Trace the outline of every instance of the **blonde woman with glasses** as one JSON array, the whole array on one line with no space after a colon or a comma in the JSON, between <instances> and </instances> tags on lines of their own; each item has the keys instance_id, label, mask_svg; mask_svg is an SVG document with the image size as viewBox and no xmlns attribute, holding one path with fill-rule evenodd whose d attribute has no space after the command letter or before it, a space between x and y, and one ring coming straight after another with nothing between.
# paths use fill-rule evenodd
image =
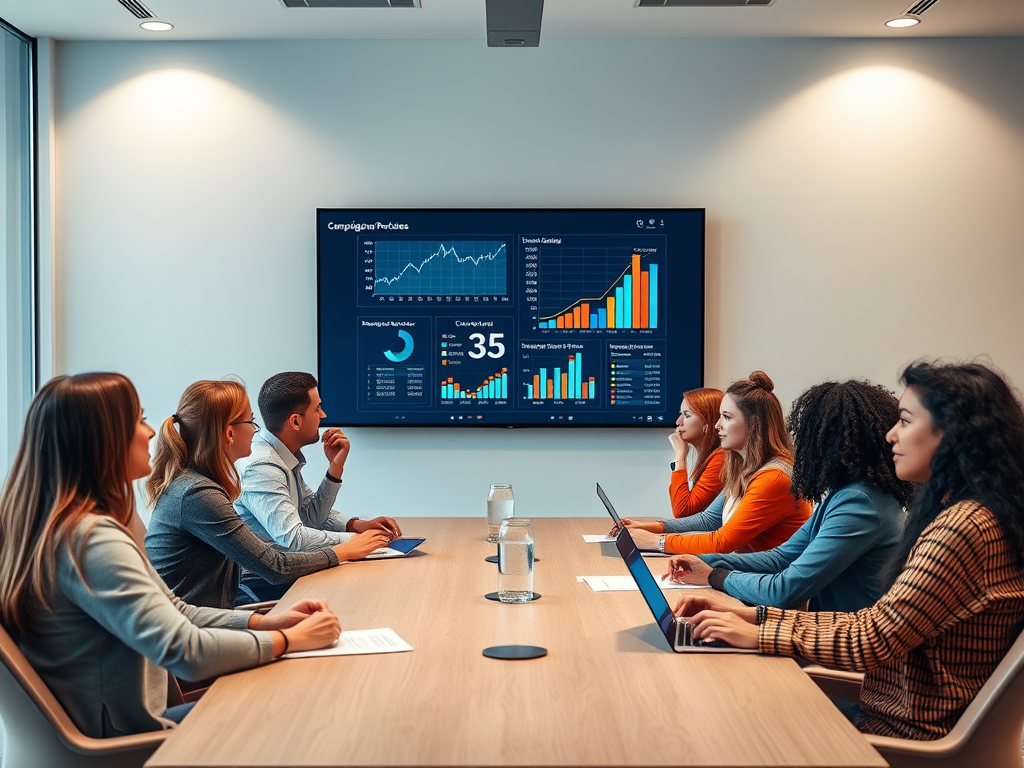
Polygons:
<instances>
[{"instance_id":1,"label":"blonde woman with glasses","mask_svg":"<svg viewBox=\"0 0 1024 768\"><path fill-rule=\"evenodd\" d=\"M240 481L235 462L250 455L253 436L259 431L245 387L234 381L196 381L183 393L176 413L164 420L158 439L153 472L146 484L153 510L145 543L153 565L176 595L195 604L224 608L251 600L249 594L238 591L242 568L279 589L273 597L280 597L295 579L351 559L358 559L389 542L388 533L374 528L343 543L303 552L287 552L259 538L238 515L232 503L240 494Z\"/></svg>"}]
</instances>

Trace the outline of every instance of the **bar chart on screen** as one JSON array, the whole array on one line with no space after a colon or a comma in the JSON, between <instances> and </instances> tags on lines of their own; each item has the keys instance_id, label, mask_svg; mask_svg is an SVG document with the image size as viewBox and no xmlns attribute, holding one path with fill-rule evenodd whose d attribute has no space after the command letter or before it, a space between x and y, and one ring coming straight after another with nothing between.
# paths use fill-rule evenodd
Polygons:
<instances>
[{"instance_id":1,"label":"bar chart on screen","mask_svg":"<svg viewBox=\"0 0 1024 768\"><path fill-rule=\"evenodd\" d=\"M590 345L566 343L541 343L523 342L521 346L522 369L520 378L522 390L520 400L536 404L563 403L570 400L574 405L592 404L599 407L602 398L598 392L598 372L601 367L602 356L598 345Z\"/></svg>"},{"instance_id":2,"label":"bar chart on screen","mask_svg":"<svg viewBox=\"0 0 1024 768\"><path fill-rule=\"evenodd\" d=\"M508 398L508 372L506 368L502 368L501 370L489 376L480 385L467 387L450 376L441 380L440 384L441 392L440 396L442 400L466 399L487 400L503 400Z\"/></svg>"},{"instance_id":3,"label":"bar chart on screen","mask_svg":"<svg viewBox=\"0 0 1024 768\"><path fill-rule=\"evenodd\" d=\"M663 278L663 238L638 236L631 238L565 238L554 244L541 244L537 251L537 290L531 294L527 288L526 301L536 309L536 330L603 331L648 331L660 329L660 291Z\"/></svg>"}]
</instances>

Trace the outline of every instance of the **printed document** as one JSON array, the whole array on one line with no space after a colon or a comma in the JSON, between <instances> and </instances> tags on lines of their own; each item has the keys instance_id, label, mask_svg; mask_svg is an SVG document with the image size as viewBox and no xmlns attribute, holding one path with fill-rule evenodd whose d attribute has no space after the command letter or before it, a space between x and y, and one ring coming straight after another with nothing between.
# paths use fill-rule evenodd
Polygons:
<instances>
[{"instance_id":1,"label":"printed document","mask_svg":"<svg viewBox=\"0 0 1024 768\"><path fill-rule=\"evenodd\" d=\"M388 627L378 629L344 630L336 643L326 648L309 651L290 652L281 658L305 658L312 657L391 653L413 651L412 647Z\"/></svg>"},{"instance_id":2,"label":"printed document","mask_svg":"<svg viewBox=\"0 0 1024 768\"><path fill-rule=\"evenodd\" d=\"M586 582L594 592L622 591L640 591L631 575L616 575L614 576L579 576L576 580ZM710 587L698 585L681 584L668 580L662 581L658 578L659 586L663 589L709 589Z\"/></svg>"}]
</instances>

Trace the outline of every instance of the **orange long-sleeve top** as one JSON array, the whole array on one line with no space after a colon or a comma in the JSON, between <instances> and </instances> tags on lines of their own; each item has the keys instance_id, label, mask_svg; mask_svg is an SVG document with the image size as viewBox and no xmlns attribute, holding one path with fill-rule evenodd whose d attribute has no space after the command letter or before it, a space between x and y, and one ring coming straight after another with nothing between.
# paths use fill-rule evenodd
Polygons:
<instances>
[{"instance_id":1,"label":"orange long-sleeve top","mask_svg":"<svg viewBox=\"0 0 1024 768\"><path fill-rule=\"evenodd\" d=\"M689 480L685 462L677 462L677 468L672 472L669 490L674 518L688 517L706 509L721 492L724 486L722 471L725 461L725 451L718 447L708 458L705 468L696 480L692 489L689 486Z\"/></svg>"},{"instance_id":2,"label":"orange long-sleeve top","mask_svg":"<svg viewBox=\"0 0 1024 768\"><path fill-rule=\"evenodd\" d=\"M769 464L752 477L743 496L739 499L732 513L723 524L722 520L726 497L723 493L701 514L677 521L668 521L665 551L674 554L684 553L697 554L765 551L780 545L790 538L810 516L811 506L807 501L795 499L791 494L789 469ZM680 525L686 526L683 533L671 533L673 527L678 531Z\"/></svg>"}]
</instances>

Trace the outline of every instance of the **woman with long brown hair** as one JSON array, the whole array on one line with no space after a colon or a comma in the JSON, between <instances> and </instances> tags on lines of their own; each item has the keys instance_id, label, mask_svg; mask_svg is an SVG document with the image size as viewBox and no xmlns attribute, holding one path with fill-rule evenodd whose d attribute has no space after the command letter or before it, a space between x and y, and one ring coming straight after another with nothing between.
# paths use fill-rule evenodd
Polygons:
<instances>
[{"instance_id":1,"label":"woman with long brown hair","mask_svg":"<svg viewBox=\"0 0 1024 768\"><path fill-rule=\"evenodd\" d=\"M388 534L376 528L347 538L345 542L305 552L285 551L259 538L241 519L231 503L240 495L240 481L234 462L250 455L252 438L258 430L246 390L239 382L202 380L189 386L181 396L176 413L164 420L158 439L153 472L146 484L153 510L145 543L153 565L176 595L195 604L227 609L237 602L249 602L244 589L239 596L241 567L255 576L260 599L279 598L295 579L351 559L362 557L388 542ZM274 593L265 583L277 586Z\"/></svg>"},{"instance_id":2,"label":"woman with long brown hair","mask_svg":"<svg viewBox=\"0 0 1024 768\"><path fill-rule=\"evenodd\" d=\"M22 439L0 500L0 620L83 734L99 738L172 727L183 712L166 711L168 671L186 680L202 679L264 664L288 650L324 648L341 634L337 617L320 601L305 601L277 616L194 607L176 598L166 587L129 530L135 511L132 482L150 473L149 442L154 433L144 419L136 391L127 377L109 372L55 377L38 392L30 406Z\"/></svg>"},{"instance_id":3,"label":"woman with long brown hair","mask_svg":"<svg viewBox=\"0 0 1024 768\"><path fill-rule=\"evenodd\" d=\"M790 486L793 458L793 450L780 403L773 392L774 383L763 371L754 371L749 378L734 382L726 391L721 402L720 415L715 427L726 455L723 492L703 513L680 519L642 523L631 530L639 548L679 554L691 554L763 551L782 544L806 522L811 512L810 503L793 497Z\"/></svg>"}]
</instances>

